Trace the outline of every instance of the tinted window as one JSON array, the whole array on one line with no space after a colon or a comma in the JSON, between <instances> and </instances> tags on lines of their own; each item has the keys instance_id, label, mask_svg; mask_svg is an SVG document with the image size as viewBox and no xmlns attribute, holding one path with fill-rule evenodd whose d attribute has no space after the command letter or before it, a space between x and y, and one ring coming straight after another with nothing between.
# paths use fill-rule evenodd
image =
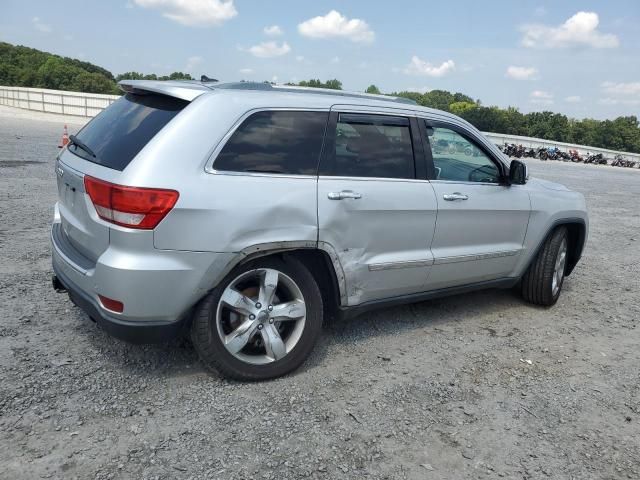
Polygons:
<instances>
[{"instance_id":1,"label":"tinted window","mask_svg":"<svg viewBox=\"0 0 640 480\"><path fill-rule=\"evenodd\" d=\"M127 94L111 105L92 120L77 135L78 139L87 145L96 154L95 158L73 144L70 149L73 153L95 163L117 170L123 170L140 151L158 132L186 106L188 102L171 97L160 95L141 95Z\"/></svg>"},{"instance_id":2,"label":"tinted window","mask_svg":"<svg viewBox=\"0 0 640 480\"><path fill-rule=\"evenodd\" d=\"M480 148L463 136L451 129L436 127L428 127L429 138L436 174L436 179L440 180L472 182L482 182L499 183L500 173L496 165Z\"/></svg>"},{"instance_id":3,"label":"tinted window","mask_svg":"<svg viewBox=\"0 0 640 480\"><path fill-rule=\"evenodd\" d=\"M226 171L316 175L328 112L263 111L253 114L240 125L223 148L214 164L214 169Z\"/></svg>"},{"instance_id":4,"label":"tinted window","mask_svg":"<svg viewBox=\"0 0 640 480\"><path fill-rule=\"evenodd\" d=\"M409 119L401 117L389 117L381 115L349 114L340 114L336 128L335 151L333 157L329 156L327 168L323 168L323 173L329 175L359 177L403 178L415 178L414 159Z\"/></svg>"}]
</instances>

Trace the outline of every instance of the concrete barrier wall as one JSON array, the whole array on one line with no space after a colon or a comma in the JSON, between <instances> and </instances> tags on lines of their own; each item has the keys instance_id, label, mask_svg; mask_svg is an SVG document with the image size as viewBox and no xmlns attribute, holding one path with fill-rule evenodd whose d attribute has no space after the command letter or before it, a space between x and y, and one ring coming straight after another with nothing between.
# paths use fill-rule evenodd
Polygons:
<instances>
[{"instance_id":1,"label":"concrete barrier wall","mask_svg":"<svg viewBox=\"0 0 640 480\"><path fill-rule=\"evenodd\" d=\"M120 97L116 95L93 94L33 88L0 86L0 104L25 109L85 117L93 117L99 113L105 108ZM556 147L562 150L576 149L582 155L589 153L602 153L605 157L612 158L618 153L627 159L640 162L640 154L634 154L581 145L576 145L529 137L483 132L491 141L499 145L506 143L520 144L528 148L551 147Z\"/></svg>"},{"instance_id":2,"label":"concrete barrier wall","mask_svg":"<svg viewBox=\"0 0 640 480\"><path fill-rule=\"evenodd\" d=\"M0 86L0 104L24 109L85 117L93 117L120 97L116 95L91 94L76 92L20 87L10 87Z\"/></svg>"}]
</instances>

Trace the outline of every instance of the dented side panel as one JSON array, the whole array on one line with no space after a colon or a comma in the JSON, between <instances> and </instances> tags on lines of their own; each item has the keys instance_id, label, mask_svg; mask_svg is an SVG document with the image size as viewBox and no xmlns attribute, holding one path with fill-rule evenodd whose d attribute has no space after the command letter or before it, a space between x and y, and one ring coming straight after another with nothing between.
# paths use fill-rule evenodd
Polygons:
<instances>
[{"instance_id":1,"label":"dented side panel","mask_svg":"<svg viewBox=\"0 0 640 480\"><path fill-rule=\"evenodd\" d=\"M318 211L320 244L331 246L336 255L345 278L347 305L357 305L367 301L422 291L433 261L430 245L433 238L437 212L437 204L432 186L428 181L386 179L321 177L318 181ZM353 191L362 195L359 199L330 200L329 194L342 191Z\"/></svg>"},{"instance_id":2,"label":"dented side panel","mask_svg":"<svg viewBox=\"0 0 640 480\"><path fill-rule=\"evenodd\" d=\"M155 247L161 249L218 252L240 252L256 245L283 242L309 242L314 246L317 240L316 178L304 176L209 174L202 171L198 181L192 182L190 190L181 190L180 202L168 217L157 227L154 237Z\"/></svg>"}]
</instances>

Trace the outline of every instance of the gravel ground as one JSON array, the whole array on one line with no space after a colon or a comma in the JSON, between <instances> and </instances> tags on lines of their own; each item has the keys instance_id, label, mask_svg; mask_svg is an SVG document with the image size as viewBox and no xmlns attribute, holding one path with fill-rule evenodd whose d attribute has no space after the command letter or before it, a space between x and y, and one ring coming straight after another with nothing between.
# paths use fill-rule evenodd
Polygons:
<instances>
[{"instance_id":1,"label":"gravel ground","mask_svg":"<svg viewBox=\"0 0 640 480\"><path fill-rule=\"evenodd\" d=\"M55 196L53 162L62 128L61 122L0 106L0 432L0 478L236 478L259 479L314 478L464 479L469 478L640 479L640 303L637 296L640 285L640 171L530 160L532 175L564 183L586 195L592 217L588 248L555 307L548 309L529 306L511 291L488 291L380 311L327 326L314 354L301 370L285 378L258 384L229 383L203 370L191 345L183 341L161 346L133 346L108 337L63 295L54 294L50 284L49 228Z\"/></svg>"}]
</instances>

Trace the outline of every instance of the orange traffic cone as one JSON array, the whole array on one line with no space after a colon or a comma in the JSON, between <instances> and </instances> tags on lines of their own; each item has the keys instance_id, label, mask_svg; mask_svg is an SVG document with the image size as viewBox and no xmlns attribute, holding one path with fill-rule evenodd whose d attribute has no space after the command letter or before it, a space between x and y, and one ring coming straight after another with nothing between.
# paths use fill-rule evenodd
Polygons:
<instances>
[{"instance_id":1,"label":"orange traffic cone","mask_svg":"<svg viewBox=\"0 0 640 480\"><path fill-rule=\"evenodd\" d=\"M63 133L60 144L59 143L58 148L62 148L66 146L69 142L69 137L67 127L67 126L65 123Z\"/></svg>"}]
</instances>

